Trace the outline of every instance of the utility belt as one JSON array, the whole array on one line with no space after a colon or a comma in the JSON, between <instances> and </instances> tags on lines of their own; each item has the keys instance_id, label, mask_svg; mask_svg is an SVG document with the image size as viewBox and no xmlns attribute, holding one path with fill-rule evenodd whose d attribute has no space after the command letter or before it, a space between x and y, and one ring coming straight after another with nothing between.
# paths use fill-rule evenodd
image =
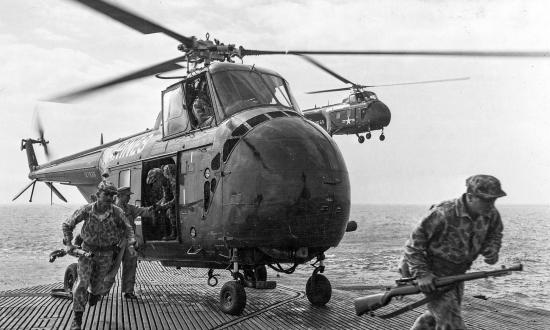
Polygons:
<instances>
[{"instance_id":1,"label":"utility belt","mask_svg":"<svg viewBox=\"0 0 550 330\"><path fill-rule=\"evenodd\" d=\"M82 248L87 251L94 253L94 255L103 254L109 254L114 252L118 252L119 248L116 244L104 246L101 246L90 244L83 242L82 244Z\"/></svg>"}]
</instances>

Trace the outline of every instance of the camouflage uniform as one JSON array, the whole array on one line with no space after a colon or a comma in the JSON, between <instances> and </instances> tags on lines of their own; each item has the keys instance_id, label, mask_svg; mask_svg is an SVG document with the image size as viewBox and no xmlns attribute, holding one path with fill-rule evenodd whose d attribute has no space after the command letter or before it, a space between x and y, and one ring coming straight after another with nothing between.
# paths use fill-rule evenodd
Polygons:
<instances>
[{"instance_id":1,"label":"camouflage uniform","mask_svg":"<svg viewBox=\"0 0 550 330\"><path fill-rule=\"evenodd\" d=\"M126 249L123 256L122 263L122 292L129 293L134 293L134 288L136 275L138 255L131 256ZM119 201L115 204L123 210L127 220L135 231L136 226L135 223L135 219L139 216L150 216L151 208L147 207L138 207L134 205L128 204L124 204Z\"/></svg>"},{"instance_id":2,"label":"camouflage uniform","mask_svg":"<svg viewBox=\"0 0 550 330\"><path fill-rule=\"evenodd\" d=\"M176 216L175 211L176 199L175 201L177 185L174 172L172 179L168 179L160 168L153 168L148 173L146 183L152 185L151 190L157 193L152 194L154 203L161 207L160 209L166 213L162 214L163 219L165 214L168 221L160 224L162 225L161 232L170 236L164 236L163 239L168 239L166 238L174 239L176 235ZM174 164L164 166L175 166ZM172 171L176 172L173 168ZM160 191L162 195L159 194Z\"/></svg>"},{"instance_id":3,"label":"camouflage uniform","mask_svg":"<svg viewBox=\"0 0 550 330\"><path fill-rule=\"evenodd\" d=\"M405 247L404 260L413 275L419 278L431 273L437 277L463 274L469 269L472 263L480 254L486 258L498 256L501 245L503 226L499 212L493 207L488 214L472 218L467 208L465 194L460 198L444 202L431 207L429 214L422 220L420 224L412 233ZM460 283L455 287L443 293L430 293L435 298L427 304L428 310L418 318L411 329L466 329L461 314L461 305L463 294L464 284ZM476 192L480 195L479 185L485 180L471 180L477 178L486 179L485 176L474 176L467 180L468 192ZM494 198L506 195L500 188L500 182L491 192ZM485 194L488 199L490 194Z\"/></svg>"},{"instance_id":4,"label":"camouflage uniform","mask_svg":"<svg viewBox=\"0 0 550 330\"><path fill-rule=\"evenodd\" d=\"M133 229L125 220L124 212L117 206L111 205L105 213L100 213L96 210L98 201L84 206L79 209L63 223L62 228L66 241L71 242L73 237L73 231L77 224L84 221L81 231L81 236L83 240L82 248L87 251L91 251L95 254L92 258L80 257L78 261L78 270L77 268L78 279L73 288L73 310L76 312L83 312L88 298L88 294L87 290L90 285L92 295L97 295L102 294L104 290L104 278L111 268L113 260L113 247L119 243L120 236L120 232L124 231L130 245L135 242Z\"/></svg>"},{"instance_id":5,"label":"camouflage uniform","mask_svg":"<svg viewBox=\"0 0 550 330\"><path fill-rule=\"evenodd\" d=\"M176 220L175 208L176 202L176 188L177 190L175 174L176 176L175 164L170 165L165 165L163 168L165 179L165 183L163 186L163 197L161 207L166 210L166 214L169 220L170 232L169 236L162 239L175 239L177 227Z\"/></svg>"}]
</instances>

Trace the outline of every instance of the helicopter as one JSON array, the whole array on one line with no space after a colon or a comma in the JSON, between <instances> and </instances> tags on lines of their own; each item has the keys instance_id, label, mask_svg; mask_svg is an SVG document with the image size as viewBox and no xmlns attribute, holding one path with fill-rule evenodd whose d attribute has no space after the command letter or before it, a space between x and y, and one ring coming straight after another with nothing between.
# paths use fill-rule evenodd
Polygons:
<instances>
[{"instance_id":1,"label":"helicopter","mask_svg":"<svg viewBox=\"0 0 550 330\"><path fill-rule=\"evenodd\" d=\"M217 285L215 270L229 270L233 280L224 283L220 291L220 307L223 312L233 315L241 314L246 305L246 288L273 289L277 283L267 280L267 267L279 272L290 274L299 266L312 261L313 271L306 284L306 296L314 306L324 306L330 301L332 287L325 273L325 251L339 244L345 233L355 230L357 224L350 220L350 183L345 161L336 143L324 129L303 115L285 79L276 72L251 65L237 64L234 60L253 55L361 55L384 54L454 56L548 56L545 52L520 53L516 52L350 51L305 51L252 50L213 40L184 36L123 8L101 0L72 0L145 34L162 33L179 42L178 49L183 55L101 83L50 98L50 102L68 102L122 83L153 75L163 79L162 73L185 68L188 73L161 91L160 109L152 128L39 165L34 150L35 143L46 148L49 143L40 128L38 139L22 139L21 149L26 151L31 182L15 196L14 201L32 186L31 199L37 182L45 182L58 198L67 201L52 183L56 182L76 187L88 203L106 172L117 187L131 187L133 193L130 203L140 206L153 206L152 189L146 182L148 171L167 165L176 166L176 201L177 234L174 240L163 241L156 225L164 220L142 218L136 221L136 237L142 242L141 259L158 261L166 267L192 267L208 269L208 284ZM204 86L210 107L209 120L200 122L191 111L200 86Z\"/></svg>"},{"instance_id":2,"label":"helicopter","mask_svg":"<svg viewBox=\"0 0 550 330\"><path fill-rule=\"evenodd\" d=\"M374 87L435 83L470 79L468 77L400 83L371 85L361 85L350 81L307 55L300 55L307 61L343 82L352 86L348 87L329 89L310 92L306 94L315 94L350 90L349 95L342 99L342 102L319 107L301 110L305 117L315 122L324 128L331 136L336 135L348 135L355 134L361 144L372 137L372 131L381 130L380 141L385 141L384 128L388 126L391 120L391 112L386 104L381 101L375 93L366 89ZM359 134L365 133L364 137Z\"/></svg>"}]
</instances>

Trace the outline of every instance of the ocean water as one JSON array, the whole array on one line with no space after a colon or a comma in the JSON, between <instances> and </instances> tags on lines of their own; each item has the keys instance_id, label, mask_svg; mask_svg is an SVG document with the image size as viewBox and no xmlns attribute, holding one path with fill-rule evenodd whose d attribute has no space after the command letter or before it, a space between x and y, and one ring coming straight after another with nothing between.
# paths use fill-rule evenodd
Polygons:
<instances>
[{"instance_id":1,"label":"ocean water","mask_svg":"<svg viewBox=\"0 0 550 330\"><path fill-rule=\"evenodd\" d=\"M356 232L346 233L338 247L330 249L326 252L325 273L334 288L345 289L369 288L376 289L392 285L398 277L396 272L403 245L409 234L427 210L429 206L413 205L353 205L350 218L359 224ZM0 205L0 291L62 281L65 267L76 260L71 257L60 258L53 263L49 263L48 256L51 251L62 248L61 224L79 205L30 205ZM503 243L498 264L510 265L522 262L525 270L508 276L472 281L466 284L466 295L484 295L490 298L501 298L544 309L550 310L550 206L498 206L505 226ZM304 286L313 269L308 264L300 266L292 275L281 274L277 279L280 283ZM491 270L499 267L486 265L479 259L474 263L472 271ZM275 272L269 270L268 277L276 277Z\"/></svg>"}]
</instances>

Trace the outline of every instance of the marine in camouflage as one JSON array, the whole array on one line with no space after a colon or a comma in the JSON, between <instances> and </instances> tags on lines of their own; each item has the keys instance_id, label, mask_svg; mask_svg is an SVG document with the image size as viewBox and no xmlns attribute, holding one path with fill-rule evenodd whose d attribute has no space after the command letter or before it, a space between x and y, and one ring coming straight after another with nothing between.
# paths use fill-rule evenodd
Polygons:
<instances>
[{"instance_id":1,"label":"marine in camouflage","mask_svg":"<svg viewBox=\"0 0 550 330\"><path fill-rule=\"evenodd\" d=\"M169 223L169 236L162 238L166 240L171 239L176 239L176 215L175 211L176 201L176 191L177 187L176 182L176 169L174 164L170 164L163 167L163 172L166 179L168 183L168 185L163 186L163 198L161 206L164 209L166 209L166 213Z\"/></svg>"},{"instance_id":2,"label":"marine in camouflage","mask_svg":"<svg viewBox=\"0 0 550 330\"><path fill-rule=\"evenodd\" d=\"M78 279L73 289L73 308L75 312L83 312L88 298L88 286L90 291L93 295L106 294L105 289L104 280L105 276L111 269L113 262L114 247L120 242L122 232L130 244L134 244L135 240L133 228L126 220L124 213L118 206L111 205L102 213L98 211L97 206L98 201L79 208L63 223L62 228L66 242L71 242L73 237L73 231L78 223L84 222L81 230L82 248L94 253L93 258L83 257L79 258L77 271L78 275Z\"/></svg>"},{"instance_id":3,"label":"marine in camouflage","mask_svg":"<svg viewBox=\"0 0 550 330\"><path fill-rule=\"evenodd\" d=\"M456 275L455 268L460 269L459 273L466 272L471 264L480 254L487 257L498 254L501 245L503 226L499 212L494 208L488 216L479 216L473 220L467 211L464 200L465 196L460 198L443 202L432 207L429 213L412 233L405 247L405 259L412 274L416 276L423 276L427 273L432 273L437 276ZM446 263L441 268L437 265L442 263Z\"/></svg>"},{"instance_id":4,"label":"marine in camouflage","mask_svg":"<svg viewBox=\"0 0 550 330\"><path fill-rule=\"evenodd\" d=\"M466 179L467 193L457 199L446 201L431 207L429 213L421 220L420 224L412 233L405 246L403 261L405 265L404 272L411 271L411 275L420 278L428 278L431 274L437 277L463 274L468 270L475 259L480 255L484 256L487 263L493 264L497 262L502 240L503 225L499 212L494 206L494 199L507 195L502 191L499 180L489 175L476 175ZM461 304L463 296L464 284L460 283L450 290L444 292L438 291L427 294L433 298L427 305L428 310L418 318L411 329L428 329L445 330L466 329L461 313ZM471 212L467 206L474 207L472 195L484 201L486 209L482 212Z\"/></svg>"}]
</instances>

